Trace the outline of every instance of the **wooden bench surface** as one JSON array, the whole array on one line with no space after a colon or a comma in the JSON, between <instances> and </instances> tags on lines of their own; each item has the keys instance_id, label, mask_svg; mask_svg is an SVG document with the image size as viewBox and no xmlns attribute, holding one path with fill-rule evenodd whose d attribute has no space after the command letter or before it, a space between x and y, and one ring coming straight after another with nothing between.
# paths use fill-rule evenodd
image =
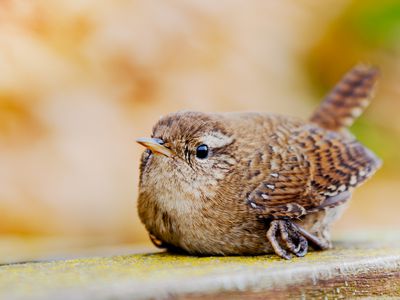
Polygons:
<instances>
[{"instance_id":1,"label":"wooden bench surface","mask_svg":"<svg viewBox=\"0 0 400 300\"><path fill-rule=\"evenodd\" d=\"M335 242L335 249L322 252L313 252L304 257L286 261L272 255L253 257L195 257L162 253L137 254L111 257L99 257L52 261L0 265L0 299L144 299L148 298L189 299L240 299L244 296L248 299L282 298L291 297L345 298L352 296L400 296L400 233L382 234L373 234L352 236Z\"/></svg>"}]
</instances>

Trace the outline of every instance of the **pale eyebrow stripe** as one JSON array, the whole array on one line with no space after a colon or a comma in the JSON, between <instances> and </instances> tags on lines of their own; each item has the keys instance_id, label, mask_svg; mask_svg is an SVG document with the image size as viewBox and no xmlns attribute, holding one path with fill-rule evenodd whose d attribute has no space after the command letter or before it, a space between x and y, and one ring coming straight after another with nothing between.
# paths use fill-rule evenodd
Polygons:
<instances>
[{"instance_id":1,"label":"pale eyebrow stripe","mask_svg":"<svg viewBox=\"0 0 400 300\"><path fill-rule=\"evenodd\" d=\"M233 142L233 138L225 135L220 132L216 131L218 132L213 132L202 137L202 141L206 144L211 147L218 148L223 147Z\"/></svg>"}]
</instances>

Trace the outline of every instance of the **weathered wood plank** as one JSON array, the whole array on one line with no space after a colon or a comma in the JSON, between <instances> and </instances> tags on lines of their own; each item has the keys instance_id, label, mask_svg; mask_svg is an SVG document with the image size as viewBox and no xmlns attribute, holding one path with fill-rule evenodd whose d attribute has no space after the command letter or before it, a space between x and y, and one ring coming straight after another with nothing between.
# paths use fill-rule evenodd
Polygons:
<instances>
[{"instance_id":1,"label":"weathered wood plank","mask_svg":"<svg viewBox=\"0 0 400 300\"><path fill-rule=\"evenodd\" d=\"M194 257L162 253L140 254L113 257L80 259L59 261L4 265L0 267L0 299L134 299L157 298L198 299L210 298L215 299L240 299L246 295L246 299L300 297L313 296L317 297L338 298L375 295L400 296L400 234L394 234L385 239L381 236L372 237L371 240L359 238L336 243L336 249L311 253L304 258L296 258L289 262L273 256L243 257Z\"/></svg>"}]
</instances>

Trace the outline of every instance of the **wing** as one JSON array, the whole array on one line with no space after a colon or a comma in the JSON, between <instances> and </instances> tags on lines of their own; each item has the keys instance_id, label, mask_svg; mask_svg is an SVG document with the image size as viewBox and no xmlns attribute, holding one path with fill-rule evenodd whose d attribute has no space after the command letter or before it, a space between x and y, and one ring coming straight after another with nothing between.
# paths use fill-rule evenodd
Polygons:
<instances>
[{"instance_id":1,"label":"wing","mask_svg":"<svg viewBox=\"0 0 400 300\"><path fill-rule=\"evenodd\" d=\"M353 138L333 131L328 131L311 124L307 124L291 130L280 130L272 136L269 148L267 165L269 173L248 197L248 204L264 216L283 217L298 217L307 213L338 205L349 199L351 189L359 185L372 175L380 165L380 160L371 152Z\"/></svg>"}]
</instances>

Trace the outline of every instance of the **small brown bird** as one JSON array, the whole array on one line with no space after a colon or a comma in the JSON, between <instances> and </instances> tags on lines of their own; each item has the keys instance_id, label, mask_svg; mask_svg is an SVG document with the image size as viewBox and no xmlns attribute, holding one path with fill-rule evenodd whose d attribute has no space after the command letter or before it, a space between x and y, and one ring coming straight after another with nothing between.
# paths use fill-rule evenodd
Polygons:
<instances>
[{"instance_id":1,"label":"small brown bird","mask_svg":"<svg viewBox=\"0 0 400 300\"><path fill-rule=\"evenodd\" d=\"M136 141L147 148L141 159L138 207L139 215L156 246L172 249L181 249L190 254L203 255L254 255L274 252L287 260L294 255L301 257L307 253L309 244L315 249L327 249L331 245L329 233L332 221L338 217L351 195L352 189L360 185L380 167L381 162L373 153L362 145L346 130L368 105L378 73L376 69L362 65L354 68L339 82L307 122L290 117L259 113L223 113L177 112L161 118L154 127L151 138L141 138Z\"/></svg>"}]
</instances>

